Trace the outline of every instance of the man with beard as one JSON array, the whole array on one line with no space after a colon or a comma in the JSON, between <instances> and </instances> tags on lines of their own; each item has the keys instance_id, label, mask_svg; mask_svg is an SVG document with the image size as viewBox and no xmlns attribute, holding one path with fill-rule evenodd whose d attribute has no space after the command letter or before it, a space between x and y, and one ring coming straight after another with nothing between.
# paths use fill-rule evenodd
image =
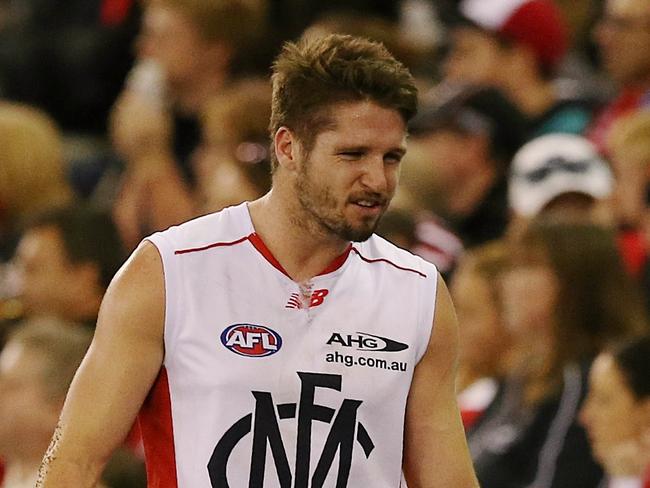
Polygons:
<instances>
[{"instance_id":1,"label":"man with beard","mask_svg":"<svg viewBox=\"0 0 650 488\"><path fill-rule=\"evenodd\" d=\"M433 266L372 234L394 193L405 148L406 124L416 110L417 93L410 73L379 44L349 36L333 35L286 45L274 65L271 128L273 143L273 188L266 196L150 236L135 252L107 291L93 345L70 390L58 430L43 465L42 487L93 486L105 458L125 434L139 410L151 487L397 487L405 480L412 487L478 487L469 459L455 399L456 320L446 287Z\"/></svg>"}]
</instances>

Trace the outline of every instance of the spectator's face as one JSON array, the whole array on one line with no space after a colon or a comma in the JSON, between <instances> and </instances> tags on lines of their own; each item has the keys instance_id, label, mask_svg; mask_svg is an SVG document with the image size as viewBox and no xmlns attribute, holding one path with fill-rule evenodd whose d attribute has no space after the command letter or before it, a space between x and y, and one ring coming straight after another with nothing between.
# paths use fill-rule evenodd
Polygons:
<instances>
[{"instance_id":1,"label":"spectator's face","mask_svg":"<svg viewBox=\"0 0 650 488\"><path fill-rule=\"evenodd\" d=\"M18 293L28 315L60 315L64 313L64 309L68 299L70 286L77 277L75 273L76 269L66 256L62 239L57 229L53 227L45 227L28 230L20 240L16 253L15 259Z\"/></svg>"},{"instance_id":2,"label":"spectator's face","mask_svg":"<svg viewBox=\"0 0 650 488\"><path fill-rule=\"evenodd\" d=\"M302 213L314 225L312 229L347 240L365 240L371 235L394 195L398 179L401 159L405 151L406 128L403 119L397 111L382 107L372 102L341 103L332 109L333 126L317 135L310 153L305 155L302 150L295 152L295 177L293 182L296 196Z\"/></svg>"},{"instance_id":3,"label":"spectator's face","mask_svg":"<svg viewBox=\"0 0 650 488\"><path fill-rule=\"evenodd\" d=\"M600 49L600 53L605 67L611 76L622 85L627 85L642 82L650 82L650 56L648 56L648 46L650 46L650 7L647 0L607 0L605 15L596 27L595 36Z\"/></svg>"},{"instance_id":4,"label":"spectator's face","mask_svg":"<svg viewBox=\"0 0 650 488\"><path fill-rule=\"evenodd\" d=\"M648 191L650 187L650 169L649 160L646 153L643 149L636 148L632 145L620 146L611 150L611 160L616 180L614 191L614 206L619 222L640 229L646 227L650 217L650 210L648 206Z\"/></svg>"},{"instance_id":5,"label":"spectator's face","mask_svg":"<svg viewBox=\"0 0 650 488\"><path fill-rule=\"evenodd\" d=\"M634 469L634 459L639 460L638 437L641 431L648 428L647 423L648 400L644 401L635 399L616 363L610 354L601 354L594 363L591 369L588 395L580 413L580 421L587 430L594 456L598 459L611 474L623 475L640 474L639 472L629 472L628 469ZM642 469L645 467L642 462L636 469Z\"/></svg>"},{"instance_id":6,"label":"spectator's face","mask_svg":"<svg viewBox=\"0 0 650 488\"><path fill-rule=\"evenodd\" d=\"M502 324L496 296L492 288L497 284L491 284L474 270L461 264L454 274L451 286L451 291L454 301L459 323L460 355L460 362L474 371L480 371L487 375L492 375L496 373L496 366L508 346L508 335Z\"/></svg>"},{"instance_id":7,"label":"spectator's face","mask_svg":"<svg viewBox=\"0 0 650 488\"><path fill-rule=\"evenodd\" d=\"M419 137L413 141L419 151L423 151L426 155L428 166L420 168L421 178L432 179L432 186L431 191L439 192L444 210L452 216L458 217L469 214L476 206L476 198L468 197L468 185L477 174L493 170L494 165L488 156L488 141L486 135L476 134L465 134L452 130L441 129Z\"/></svg>"},{"instance_id":8,"label":"spectator's face","mask_svg":"<svg viewBox=\"0 0 650 488\"><path fill-rule=\"evenodd\" d=\"M518 264L504 274L501 280L504 321L513 335L520 339L529 339L539 337L538 332L551 330L554 325L553 321L559 290L559 284L556 276L550 267L540 262L538 263L531 262Z\"/></svg>"},{"instance_id":9,"label":"spectator's face","mask_svg":"<svg viewBox=\"0 0 650 488\"><path fill-rule=\"evenodd\" d=\"M161 67L172 96L183 91L205 69L210 45L200 35L197 29L187 17L167 6L153 1L145 11L142 28L138 41L138 57L155 60Z\"/></svg>"},{"instance_id":10,"label":"spectator's face","mask_svg":"<svg viewBox=\"0 0 650 488\"><path fill-rule=\"evenodd\" d=\"M0 420L0 455L10 461L17 457L31 459L41 456L45 451L57 423L60 405L48 398L43 383L45 365L40 355L17 342L10 341L0 353Z\"/></svg>"},{"instance_id":11,"label":"spectator's face","mask_svg":"<svg viewBox=\"0 0 650 488\"><path fill-rule=\"evenodd\" d=\"M444 66L445 79L451 82L479 84L499 87L502 72L507 69L504 65L506 58L505 50L494 37L477 29L464 27L455 29L452 34L452 41L451 50Z\"/></svg>"}]
</instances>

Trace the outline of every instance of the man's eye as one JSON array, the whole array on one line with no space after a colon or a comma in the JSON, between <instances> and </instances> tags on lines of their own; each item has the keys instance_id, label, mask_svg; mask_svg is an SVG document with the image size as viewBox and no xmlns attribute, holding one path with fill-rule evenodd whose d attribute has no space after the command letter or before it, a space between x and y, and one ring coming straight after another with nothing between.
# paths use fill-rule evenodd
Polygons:
<instances>
[{"instance_id":1,"label":"man's eye","mask_svg":"<svg viewBox=\"0 0 650 488\"><path fill-rule=\"evenodd\" d=\"M385 156L384 161L387 164L398 164L402 161L402 156L400 155L389 155Z\"/></svg>"},{"instance_id":2,"label":"man's eye","mask_svg":"<svg viewBox=\"0 0 650 488\"><path fill-rule=\"evenodd\" d=\"M362 153L357 151L345 151L347 152L342 152L338 155L345 159L359 159L362 155Z\"/></svg>"}]
</instances>

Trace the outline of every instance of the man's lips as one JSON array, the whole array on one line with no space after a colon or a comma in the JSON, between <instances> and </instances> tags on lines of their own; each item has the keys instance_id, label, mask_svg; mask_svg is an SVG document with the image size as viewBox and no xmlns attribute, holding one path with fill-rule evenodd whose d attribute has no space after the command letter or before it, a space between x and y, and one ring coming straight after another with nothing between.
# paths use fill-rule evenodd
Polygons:
<instances>
[{"instance_id":1,"label":"man's lips","mask_svg":"<svg viewBox=\"0 0 650 488\"><path fill-rule=\"evenodd\" d=\"M385 206L385 201L364 199L353 200L349 203L355 207L359 211L365 214L369 214L374 216L380 214L384 210Z\"/></svg>"}]
</instances>

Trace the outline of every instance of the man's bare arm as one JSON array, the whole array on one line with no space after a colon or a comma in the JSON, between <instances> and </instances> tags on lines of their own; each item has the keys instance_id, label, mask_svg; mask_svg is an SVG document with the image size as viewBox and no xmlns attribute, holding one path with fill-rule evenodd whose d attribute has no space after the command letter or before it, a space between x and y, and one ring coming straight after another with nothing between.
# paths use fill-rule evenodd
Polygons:
<instances>
[{"instance_id":1,"label":"man's bare arm","mask_svg":"<svg viewBox=\"0 0 650 488\"><path fill-rule=\"evenodd\" d=\"M407 405L405 425L405 442L404 471L409 488L479 488L472 466L458 409L455 386L458 341L456 317L448 291L443 281L439 278L433 329L427 351L415 370Z\"/></svg>"},{"instance_id":2,"label":"man's bare arm","mask_svg":"<svg viewBox=\"0 0 650 488\"><path fill-rule=\"evenodd\" d=\"M145 242L134 253L117 275L104 297L93 342L69 390L57 430L42 465L38 488L83 488L95 486L109 457L124 439L161 367L164 350L163 338L164 322L164 284L161 260L156 249L151 243Z\"/></svg>"}]
</instances>

